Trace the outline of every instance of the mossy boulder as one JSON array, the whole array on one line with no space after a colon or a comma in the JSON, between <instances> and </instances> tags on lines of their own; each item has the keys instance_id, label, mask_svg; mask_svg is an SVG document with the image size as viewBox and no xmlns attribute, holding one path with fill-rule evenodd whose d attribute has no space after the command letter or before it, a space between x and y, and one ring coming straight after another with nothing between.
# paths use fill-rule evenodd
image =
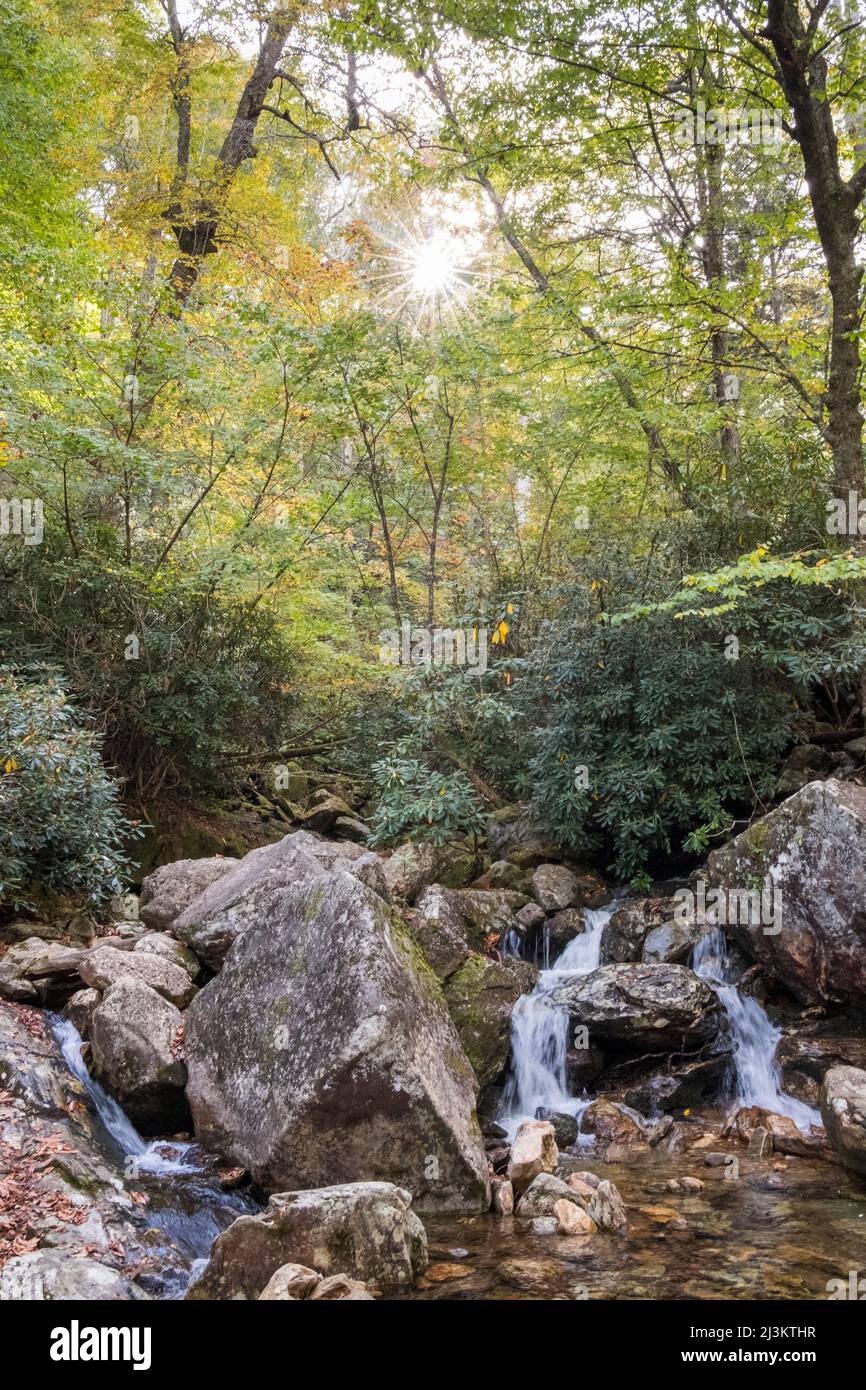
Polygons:
<instances>
[{"instance_id":1,"label":"mossy boulder","mask_svg":"<svg viewBox=\"0 0 866 1390\"><path fill-rule=\"evenodd\" d=\"M248 1169L259 1186L273 1192L368 1180L394 1182L411 1193L421 1210L481 1211L490 1203L487 1166L475 1112L475 1080L436 979L408 930L384 900L348 873L336 871L257 895L258 915L236 939L219 976L203 989L186 1016L186 1046L190 1101L197 1137L205 1145Z\"/></svg>"},{"instance_id":2,"label":"mossy boulder","mask_svg":"<svg viewBox=\"0 0 866 1390\"><path fill-rule=\"evenodd\" d=\"M444 987L446 1000L463 1046L482 1091L499 1081L505 1069L511 1047L511 1015L518 998L534 989L538 974L537 968L528 962L515 959L496 961L479 954L473 954L447 980Z\"/></svg>"}]
</instances>

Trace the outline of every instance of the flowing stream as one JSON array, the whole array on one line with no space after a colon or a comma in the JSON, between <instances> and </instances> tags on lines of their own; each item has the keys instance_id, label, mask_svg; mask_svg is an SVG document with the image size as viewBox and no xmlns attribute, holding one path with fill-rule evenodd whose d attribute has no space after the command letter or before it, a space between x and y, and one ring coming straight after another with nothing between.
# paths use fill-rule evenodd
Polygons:
<instances>
[{"instance_id":1,"label":"flowing stream","mask_svg":"<svg viewBox=\"0 0 866 1390\"><path fill-rule=\"evenodd\" d=\"M776 1060L776 1051L782 1032L769 1018L762 1006L754 999L741 993L733 982L733 973L723 932L717 927L700 938L694 949L692 963L695 973L715 990L729 1022L734 1049L737 1103L742 1106L758 1106L792 1119L803 1132L808 1134L811 1126L821 1124L820 1112L787 1094L782 1090L780 1069Z\"/></svg>"},{"instance_id":2,"label":"flowing stream","mask_svg":"<svg viewBox=\"0 0 866 1390\"><path fill-rule=\"evenodd\" d=\"M171 1140L144 1140L121 1107L88 1072L81 1055L82 1040L71 1022L50 1015L50 1027L68 1068L87 1093L106 1155L123 1175L147 1193L148 1205L142 1218L157 1235L160 1273L150 1276L149 1291L161 1298L182 1298L192 1273L208 1257L214 1238L239 1214L258 1210L249 1194L223 1190L206 1154L196 1144ZM568 977L583 977L599 967L602 931L618 905L617 900L586 913L585 928L548 968L548 943L544 942L545 964L533 993L518 1000L512 1016L512 1061L504 1096L501 1122L511 1138L522 1120L535 1117L539 1107L570 1114L579 1120L589 1101L569 1094L566 1075L570 1020L568 1012L551 1004L551 992ZM781 1033L758 1002L737 990L723 932L718 928L703 936L694 949L692 963L695 973L715 990L727 1017L733 1041L737 1104L761 1106L791 1118L804 1133L821 1120L817 1111L783 1092L775 1052Z\"/></svg>"},{"instance_id":3,"label":"flowing stream","mask_svg":"<svg viewBox=\"0 0 866 1390\"><path fill-rule=\"evenodd\" d=\"M590 1102L570 1095L565 1078L570 1015L550 1003L550 994L566 977L585 976L599 967L602 930L618 906L616 901L586 914L586 931L572 940L551 967L542 969L534 992L519 999L512 1014L512 1060L505 1091L500 1122L512 1138L523 1119L534 1118L539 1107L579 1117ZM758 1002L737 990L723 932L718 928L702 936L695 948L692 963L695 973L715 990L727 1017L733 1042L737 1103L744 1106L759 1106L791 1118L804 1133L821 1121L819 1112L782 1091L780 1070L774 1056L782 1034Z\"/></svg>"},{"instance_id":4,"label":"flowing stream","mask_svg":"<svg viewBox=\"0 0 866 1390\"><path fill-rule=\"evenodd\" d=\"M49 1026L70 1072L86 1091L95 1116L104 1154L127 1180L147 1192L146 1224L160 1233L161 1270L151 1291L166 1299L182 1298L196 1265L208 1258L214 1238L238 1215L259 1210L247 1193L223 1190L202 1149L194 1143L166 1140L147 1141L140 1135L121 1107L89 1073L81 1055L82 1039L73 1024L57 1015L49 1015Z\"/></svg>"}]
</instances>

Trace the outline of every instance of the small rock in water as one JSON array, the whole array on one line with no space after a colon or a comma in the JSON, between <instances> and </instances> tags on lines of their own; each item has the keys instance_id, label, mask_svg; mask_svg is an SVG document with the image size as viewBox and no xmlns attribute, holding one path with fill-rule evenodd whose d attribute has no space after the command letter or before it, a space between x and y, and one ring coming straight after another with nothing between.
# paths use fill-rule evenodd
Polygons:
<instances>
[{"instance_id":1,"label":"small rock in water","mask_svg":"<svg viewBox=\"0 0 866 1390\"><path fill-rule=\"evenodd\" d=\"M519 1127L512 1146L508 1168L508 1176L516 1192L523 1192L536 1176L542 1172L553 1173L556 1168L559 1156L553 1127L549 1122L537 1120L526 1120Z\"/></svg>"},{"instance_id":2,"label":"small rock in water","mask_svg":"<svg viewBox=\"0 0 866 1390\"><path fill-rule=\"evenodd\" d=\"M658 1224L665 1225L672 1222L676 1217L676 1213L674 1209L669 1207L658 1205L647 1205L639 1208L640 1212L654 1222Z\"/></svg>"},{"instance_id":3,"label":"small rock in water","mask_svg":"<svg viewBox=\"0 0 866 1390\"><path fill-rule=\"evenodd\" d=\"M583 1175L577 1174L571 1174L566 1180L567 1185L580 1197L588 1201L592 1198L595 1192L598 1182L592 1185L583 1180Z\"/></svg>"},{"instance_id":4,"label":"small rock in water","mask_svg":"<svg viewBox=\"0 0 866 1390\"><path fill-rule=\"evenodd\" d=\"M673 1129L674 1121L672 1116L668 1114L662 1117L654 1126L648 1137L648 1142L650 1147L654 1147L660 1143L670 1132Z\"/></svg>"},{"instance_id":5,"label":"small rock in water","mask_svg":"<svg viewBox=\"0 0 866 1390\"><path fill-rule=\"evenodd\" d=\"M452 1263L439 1262L429 1265L422 1279L435 1283L440 1283L468 1277L472 1272L470 1267Z\"/></svg>"},{"instance_id":6,"label":"small rock in water","mask_svg":"<svg viewBox=\"0 0 866 1390\"><path fill-rule=\"evenodd\" d=\"M561 1200L565 1200L582 1207L585 1200L562 1179L554 1175L544 1173L538 1175L518 1201L516 1214L523 1219L532 1216L548 1216L554 1214L555 1204Z\"/></svg>"},{"instance_id":7,"label":"small rock in water","mask_svg":"<svg viewBox=\"0 0 866 1390\"><path fill-rule=\"evenodd\" d=\"M557 1145L560 1149L570 1148L576 1141L578 1133L578 1124L575 1117L566 1113L554 1111L540 1106L535 1113L535 1119L549 1122L553 1127L555 1137Z\"/></svg>"},{"instance_id":8,"label":"small rock in water","mask_svg":"<svg viewBox=\"0 0 866 1390\"><path fill-rule=\"evenodd\" d=\"M667 1191L696 1193L704 1190L704 1183L699 1179L689 1176L685 1176L679 1179L674 1178L668 1181L665 1185Z\"/></svg>"},{"instance_id":9,"label":"small rock in water","mask_svg":"<svg viewBox=\"0 0 866 1390\"><path fill-rule=\"evenodd\" d=\"M532 1234L539 1235L550 1235L559 1233L560 1228L558 1220L555 1216L540 1216L531 1219L528 1224L529 1229Z\"/></svg>"},{"instance_id":10,"label":"small rock in water","mask_svg":"<svg viewBox=\"0 0 866 1390\"><path fill-rule=\"evenodd\" d=\"M705 1164L710 1167L723 1167L727 1164L729 1157L728 1153L717 1151L705 1153L704 1160Z\"/></svg>"},{"instance_id":11,"label":"small rock in water","mask_svg":"<svg viewBox=\"0 0 866 1390\"><path fill-rule=\"evenodd\" d=\"M506 1179L495 1178L491 1181L492 1197L492 1210L497 1214L503 1216L510 1216L514 1208L514 1194L511 1182Z\"/></svg>"},{"instance_id":12,"label":"small rock in water","mask_svg":"<svg viewBox=\"0 0 866 1390\"><path fill-rule=\"evenodd\" d=\"M582 1133L594 1135L598 1141L621 1145L644 1142L645 1134L641 1118L620 1104L602 1098L592 1102L583 1113L581 1123Z\"/></svg>"},{"instance_id":13,"label":"small rock in water","mask_svg":"<svg viewBox=\"0 0 866 1390\"><path fill-rule=\"evenodd\" d=\"M353 1279L345 1274L340 1273L323 1279L318 1283L309 1296L309 1301L374 1301L373 1296L369 1291L367 1285L361 1281Z\"/></svg>"},{"instance_id":14,"label":"small rock in water","mask_svg":"<svg viewBox=\"0 0 866 1390\"><path fill-rule=\"evenodd\" d=\"M570 1185L573 1185L572 1180L579 1181L590 1187L593 1191L598 1188L601 1180L596 1174L588 1170L580 1170L571 1174L568 1180Z\"/></svg>"},{"instance_id":15,"label":"small rock in water","mask_svg":"<svg viewBox=\"0 0 866 1390\"><path fill-rule=\"evenodd\" d=\"M772 1138L768 1130L762 1127L756 1127L748 1132L748 1154L752 1157L760 1158L772 1152Z\"/></svg>"},{"instance_id":16,"label":"small rock in water","mask_svg":"<svg viewBox=\"0 0 866 1390\"><path fill-rule=\"evenodd\" d=\"M233 1167L231 1168L218 1168L216 1172L221 1188L225 1190L230 1190L236 1188L244 1181L247 1176L247 1170L243 1167Z\"/></svg>"},{"instance_id":17,"label":"small rock in water","mask_svg":"<svg viewBox=\"0 0 866 1390\"><path fill-rule=\"evenodd\" d=\"M259 1301L299 1301L307 1298L322 1280L322 1275L310 1268L296 1263L287 1263L279 1268L271 1277L259 1296Z\"/></svg>"},{"instance_id":18,"label":"small rock in water","mask_svg":"<svg viewBox=\"0 0 866 1390\"><path fill-rule=\"evenodd\" d=\"M566 1235L590 1235L596 1233L598 1229L595 1223L583 1209L575 1203L561 1198L554 1205L554 1212L558 1225L559 1232Z\"/></svg>"},{"instance_id":19,"label":"small rock in water","mask_svg":"<svg viewBox=\"0 0 866 1390\"><path fill-rule=\"evenodd\" d=\"M623 1201L615 1185L606 1180L600 1182L587 1208L587 1212L601 1230L608 1231L617 1234L625 1234L628 1229L628 1222Z\"/></svg>"}]
</instances>

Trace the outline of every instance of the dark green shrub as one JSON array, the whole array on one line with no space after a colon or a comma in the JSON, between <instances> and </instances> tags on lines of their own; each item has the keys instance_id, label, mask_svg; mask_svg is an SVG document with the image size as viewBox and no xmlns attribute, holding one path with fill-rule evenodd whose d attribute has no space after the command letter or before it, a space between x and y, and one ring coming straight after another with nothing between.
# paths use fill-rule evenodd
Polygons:
<instances>
[{"instance_id":1,"label":"dark green shrub","mask_svg":"<svg viewBox=\"0 0 866 1390\"><path fill-rule=\"evenodd\" d=\"M175 789L217 791L230 787L238 753L278 749L284 741L295 698L288 688L293 663L274 616L262 607L240 601L217 601L206 589L177 581L157 587L107 554L53 554L47 541L37 557L9 554L0 631L5 650L18 660L36 650L40 659L61 670L72 697L96 716L104 737L106 759L119 770L127 800L144 800Z\"/></svg>"},{"instance_id":2,"label":"dark green shrub","mask_svg":"<svg viewBox=\"0 0 866 1390\"><path fill-rule=\"evenodd\" d=\"M634 621L611 626L588 586L561 596L562 615L547 626L529 664L538 714L531 767L536 818L564 847L578 855L600 855L612 873L623 880L636 879L684 852L703 852L712 836L733 831L735 820L765 809L772 797L781 755L793 740L800 705L819 696L821 683L835 672L840 686L854 680L862 654L852 636L849 610L831 593L795 590L787 583L776 583L745 596L735 609L713 617L711 599L702 617L654 611Z\"/></svg>"},{"instance_id":3,"label":"dark green shrub","mask_svg":"<svg viewBox=\"0 0 866 1390\"><path fill-rule=\"evenodd\" d=\"M392 754L374 765L373 770L377 791L377 808L372 820L372 845L392 844L402 840L416 840L441 845L462 835L483 833L486 817L470 780L461 772L446 774L433 770L417 759L405 755L398 747Z\"/></svg>"},{"instance_id":4,"label":"dark green shrub","mask_svg":"<svg viewBox=\"0 0 866 1390\"><path fill-rule=\"evenodd\" d=\"M26 906L34 893L80 894L95 902L119 890L126 862L121 846L136 831L120 810L116 788L101 761L99 738L85 726L55 675L45 670L20 671L9 667L0 669L0 904L9 907Z\"/></svg>"}]
</instances>

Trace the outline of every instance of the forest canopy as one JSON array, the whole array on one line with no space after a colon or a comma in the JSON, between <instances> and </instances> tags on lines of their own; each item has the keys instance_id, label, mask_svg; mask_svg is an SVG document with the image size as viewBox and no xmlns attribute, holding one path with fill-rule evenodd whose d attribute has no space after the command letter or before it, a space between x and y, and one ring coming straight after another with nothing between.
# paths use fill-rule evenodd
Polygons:
<instances>
[{"instance_id":1,"label":"forest canopy","mask_svg":"<svg viewBox=\"0 0 866 1390\"><path fill-rule=\"evenodd\" d=\"M621 879L638 880L766 807L784 754L810 728L862 732L864 650L862 220L866 183L865 17L856 0L614 3L201 3L197 0L0 0L0 120L4 133L0 243L0 566L5 699L18 711L25 691L44 712L70 701L77 742L106 766L132 819L151 817L162 798L223 798L298 756L367 782L377 840L474 835L493 809L529 800L544 831ZM461 636L463 661L412 660L413 643L442 630ZM94 828L95 844L113 843L121 813L100 782L112 828ZM1 747L0 784L18 771Z\"/></svg>"}]
</instances>

